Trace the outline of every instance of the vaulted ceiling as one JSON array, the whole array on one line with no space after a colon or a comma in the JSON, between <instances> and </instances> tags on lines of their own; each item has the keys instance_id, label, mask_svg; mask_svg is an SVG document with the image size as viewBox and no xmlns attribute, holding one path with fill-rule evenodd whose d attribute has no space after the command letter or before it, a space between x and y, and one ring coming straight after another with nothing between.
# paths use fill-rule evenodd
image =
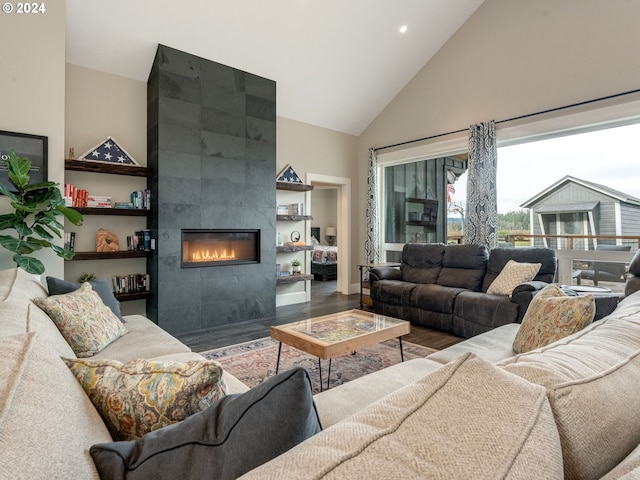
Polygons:
<instances>
[{"instance_id":1,"label":"vaulted ceiling","mask_svg":"<svg viewBox=\"0 0 640 480\"><path fill-rule=\"evenodd\" d=\"M354 135L360 134L368 125L474 12L484 0L172 0L67 0L66 62L146 82L157 46L162 44L277 81L277 115Z\"/></svg>"}]
</instances>

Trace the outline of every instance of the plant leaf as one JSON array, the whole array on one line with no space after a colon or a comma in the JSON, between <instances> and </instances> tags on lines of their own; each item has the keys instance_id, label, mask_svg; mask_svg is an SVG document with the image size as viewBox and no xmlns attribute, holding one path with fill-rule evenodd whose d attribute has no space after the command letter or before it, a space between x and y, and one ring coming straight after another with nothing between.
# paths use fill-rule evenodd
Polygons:
<instances>
[{"instance_id":1,"label":"plant leaf","mask_svg":"<svg viewBox=\"0 0 640 480\"><path fill-rule=\"evenodd\" d=\"M18 222L22 220L14 214L2 214L4 215L0 215L0 230L3 230L9 228L14 228L14 225L16 221L16 218L18 218Z\"/></svg>"},{"instance_id":2,"label":"plant leaf","mask_svg":"<svg viewBox=\"0 0 640 480\"><path fill-rule=\"evenodd\" d=\"M3 184L0 184L0 195L6 196L10 198L12 200L17 201L18 197L12 192Z\"/></svg>"},{"instance_id":3,"label":"plant leaf","mask_svg":"<svg viewBox=\"0 0 640 480\"><path fill-rule=\"evenodd\" d=\"M29 273L37 275L44 273L45 269L41 261L37 259L16 254L12 257L17 266L21 268Z\"/></svg>"},{"instance_id":4,"label":"plant leaf","mask_svg":"<svg viewBox=\"0 0 640 480\"><path fill-rule=\"evenodd\" d=\"M8 168L8 174L9 178L20 192L29 182L30 177L29 173L31 166L31 162L29 159L22 157L18 157L13 150L9 153L9 157L6 161Z\"/></svg>"},{"instance_id":5,"label":"plant leaf","mask_svg":"<svg viewBox=\"0 0 640 480\"><path fill-rule=\"evenodd\" d=\"M57 206L55 209L63 214L65 218L75 225L82 225L83 221L83 216L77 211L67 207L63 206Z\"/></svg>"},{"instance_id":6,"label":"plant leaf","mask_svg":"<svg viewBox=\"0 0 640 480\"><path fill-rule=\"evenodd\" d=\"M52 235L41 225L35 225L33 229L35 233L36 233L42 237L49 240L53 239L53 235ZM53 232L57 234L58 237L60 237L60 232L56 229L49 227Z\"/></svg>"},{"instance_id":7,"label":"plant leaf","mask_svg":"<svg viewBox=\"0 0 640 480\"><path fill-rule=\"evenodd\" d=\"M2 235L0 238L0 244L5 248L10 251L21 255L33 253L33 252L42 248L41 242L33 242L30 240L32 237L22 241L12 236L8 235Z\"/></svg>"},{"instance_id":8,"label":"plant leaf","mask_svg":"<svg viewBox=\"0 0 640 480\"><path fill-rule=\"evenodd\" d=\"M51 247L56 253L59 257L61 257L66 260L70 260L74 257L75 253L75 252L68 250L52 244Z\"/></svg>"}]
</instances>

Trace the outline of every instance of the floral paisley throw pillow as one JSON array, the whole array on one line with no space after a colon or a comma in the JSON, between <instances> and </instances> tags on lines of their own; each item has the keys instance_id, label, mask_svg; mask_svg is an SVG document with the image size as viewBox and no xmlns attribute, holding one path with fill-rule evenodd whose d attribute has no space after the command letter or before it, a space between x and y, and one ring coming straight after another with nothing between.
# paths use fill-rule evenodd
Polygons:
<instances>
[{"instance_id":1,"label":"floral paisley throw pillow","mask_svg":"<svg viewBox=\"0 0 640 480\"><path fill-rule=\"evenodd\" d=\"M547 345L581 330L593 322L595 315L595 301L593 295L579 296L568 296L556 285L550 284L534 296L524 316L513 343L513 349L515 353L524 353Z\"/></svg>"},{"instance_id":2,"label":"floral paisley throw pillow","mask_svg":"<svg viewBox=\"0 0 640 480\"><path fill-rule=\"evenodd\" d=\"M94 291L89 283L85 281L79 289L66 294L52 295L47 298L38 297L33 299L34 304L47 313L78 357L90 357L104 348L112 342L126 333L126 329L109 307L105 306L99 295Z\"/></svg>"},{"instance_id":3,"label":"floral paisley throw pillow","mask_svg":"<svg viewBox=\"0 0 640 480\"><path fill-rule=\"evenodd\" d=\"M226 386L222 378L223 368L219 363L209 360L196 360L184 362L170 361L155 361L140 359L132 360L126 363L113 360L95 359L63 359L82 386L104 421L114 440L135 440L150 432L182 420L209 407L212 403L226 394Z\"/></svg>"}]
</instances>

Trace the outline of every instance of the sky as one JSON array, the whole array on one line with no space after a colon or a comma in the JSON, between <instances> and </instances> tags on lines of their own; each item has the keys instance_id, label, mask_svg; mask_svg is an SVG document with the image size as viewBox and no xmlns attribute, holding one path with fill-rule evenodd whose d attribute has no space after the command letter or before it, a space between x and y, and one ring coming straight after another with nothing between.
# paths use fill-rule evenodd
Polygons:
<instances>
[{"instance_id":1,"label":"sky","mask_svg":"<svg viewBox=\"0 0 640 480\"><path fill-rule=\"evenodd\" d=\"M640 151L635 151L640 137L640 124L626 126L512 146L498 148L498 170L497 179L498 201L498 214L521 209L520 205L565 176L569 175L584 180L604 185L640 199ZM455 193L451 199L455 202L466 202L466 174L455 183Z\"/></svg>"}]
</instances>

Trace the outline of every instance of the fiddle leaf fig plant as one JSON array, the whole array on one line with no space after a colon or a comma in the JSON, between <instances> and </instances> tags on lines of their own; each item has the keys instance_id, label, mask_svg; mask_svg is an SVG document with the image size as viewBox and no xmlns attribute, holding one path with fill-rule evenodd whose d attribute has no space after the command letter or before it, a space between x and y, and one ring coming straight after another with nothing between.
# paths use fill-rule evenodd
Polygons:
<instances>
[{"instance_id":1,"label":"fiddle leaf fig plant","mask_svg":"<svg viewBox=\"0 0 640 480\"><path fill-rule=\"evenodd\" d=\"M72 259L75 253L52 243L54 236L61 238L64 226L56 217L62 216L75 225L81 225L84 217L78 212L66 206L56 182L43 182L30 184L31 160L18 156L12 150L7 158L3 159L8 171L8 176L16 191L11 191L5 184L0 184L0 195L7 196L14 213L0 214L0 231L13 230L13 234L0 235L0 245L14 254L13 259L17 266L32 274L42 274L45 270L43 262L28 255L44 248L52 249L58 256L67 259Z\"/></svg>"}]
</instances>

